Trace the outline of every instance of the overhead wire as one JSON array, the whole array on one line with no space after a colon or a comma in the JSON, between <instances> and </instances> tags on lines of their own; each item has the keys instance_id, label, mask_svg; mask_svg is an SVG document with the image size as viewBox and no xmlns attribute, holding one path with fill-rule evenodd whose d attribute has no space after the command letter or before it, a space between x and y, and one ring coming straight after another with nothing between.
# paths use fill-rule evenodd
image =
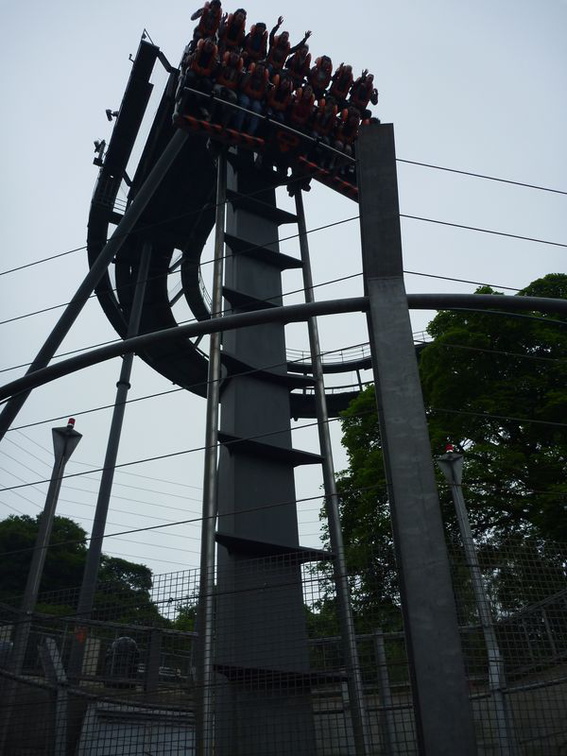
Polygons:
<instances>
[{"instance_id":1,"label":"overhead wire","mask_svg":"<svg viewBox=\"0 0 567 756\"><path fill-rule=\"evenodd\" d=\"M152 531L162 531L171 527L190 524L201 524L208 518L201 515L173 522L168 522L105 534L105 538L122 538L123 536ZM246 514L257 511L265 511L282 507L287 507L291 503L301 504L310 501L321 501L325 496L320 493L314 496L304 497L298 499L281 501L266 505L254 506L239 510L239 514ZM70 539L46 545L43 550L49 550L90 541L90 536L83 539ZM380 488L380 482L365 486L358 486L341 491L341 495L358 494ZM532 493L549 495L549 491L534 491L530 489L524 492L508 492L512 498L519 496L523 498ZM5 557L34 551L36 547L27 547L3 552ZM185 550L174 547L174 550ZM466 482L463 487L467 488ZM149 544L141 542L145 545Z\"/></svg>"},{"instance_id":2,"label":"overhead wire","mask_svg":"<svg viewBox=\"0 0 567 756\"><path fill-rule=\"evenodd\" d=\"M563 243L488 229L453 223L446 221L405 214L400 214L400 217L415 220L500 236L538 243L567 248L567 243ZM498 284L492 284L454 277L406 270L405 274L432 278L441 280L478 285L496 286L505 290L520 291L517 287ZM0 325L4 325L68 306L68 302L66 302L0 321ZM337 221L308 230L307 234L311 234L359 219L359 215ZM276 242L267 243L263 245L253 245L247 251L251 251L262 246L271 246L298 238L298 233L281 238ZM319 287L327 285L336 281L332 280L315 285ZM201 266L212 264L214 260L202 262ZM155 280L162 276L149 277L147 281ZM94 293L89 296L89 299L93 299L98 295ZM111 289L116 294L117 288ZM357 276L362 274L358 272Z\"/></svg>"},{"instance_id":3,"label":"overhead wire","mask_svg":"<svg viewBox=\"0 0 567 756\"><path fill-rule=\"evenodd\" d=\"M187 390L186 388L178 387L146 396L127 400L126 404L133 403L144 400L148 398L153 398ZM268 370L282 367L282 362L262 366L253 368L240 374L256 373L259 370ZM52 422L67 416L57 417L37 423L14 427L8 430L18 430L47 422ZM115 404L107 404L95 409L73 413L78 416L96 411L113 408ZM344 347L327 350L319 353L319 357L323 357L338 352L344 351ZM207 381L190 384L189 389L194 390L203 387L207 385ZM286 365L304 362L303 358L299 358L294 360L286 360ZM85 349L77 350L81 352L88 351L91 347ZM120 343L118 339L113 343ZM76 352L71 352L68 354L73 354Z\"/></svg>"},{"instance_id":4,"label":"overhead wire","mask_svg":"<svg viewBox=\"0 0 567 756\"><path fill-rule=\"evenodd\" d=\"M189 524L198 524L203 522L208 517L198 516L189 518L171 523L163 523L153 526L147 526L105 534L104 538L116 538L127 535L151 531L160 531L170 527ZM292 500L285 500L262 506L255 506L246 508L239 510L239 514L245 514L261 510L265 511L282 507L288 507L290 503L300 504L310 501L316 501L325 498L321 492L316 495ZM45 550L64 546L80 544L85 540L88 542L92 539L88 537L84 540L70 539L51 544L44 547ZM24 553L33 552L35 547L26 547L7 551L3 553L3 557Z\"/></svg>"},{"instance_id":5,"label":"overhead wire","mask_svg":"<svg viewBox=\"0 0 567 756\"><path fill-rule=\"evenodd\" d=\"M472 177L490 181L512 185L524 188L528 188L546 192L554 193L567 196L567 191L556 189L534 184L492 176L491 175L481 174L461 169L456 169L418 161L414 161L406 159L396 158L396 162L404 164L413 165L446 172Z\"/></svg>"},{"instance_id":6,"label":"overhead wire","mask_svg":"<svg viewBox=\"0 0 567 756\"><path fill-rule=\"evenodd\" d=\"M563 243L515 234L461 224L435 219L400 213L400 217L413 220L446 226L455 228L504 237L541 244L554 246L562 248L567 248L567 243Z\"/></svg>"},{"instance_id":7,"label":"overhead wire","mask_svg":"<svg viewBox=\"0 0 567 756\"><path fill-rule=\"evenodd\" d=\"M510 185L567 196L567 191L521 181L508 179L461 169L457 169L425 162L400 158L396 158L397 163L412 165L426 168L480 179ZM1 276L50 261L63 256L86 250L88 245L82 245L82 246L71 249L61 253L57 253L45 258L27 263L12 269L0 271ZM186 218L193 214L201 213L202 209L198 211L193 211L162 221L146 225L148 229L155 228L164 223L168 223L174 220ZM216 203L207 203L206 209L214 209ZM252 197L256 192L251 192ZM259 189L256 193L261 193Z\"/></svg>"},{"instance_id":8,"label":"overhead wire","mask_svg":"<svg viewBox=\"0 0 567 756\"><path fill-rule=\"evenodd\" d=\"M1 321L0 325L5 325L15 321L24 319L45 313L45 312L66 307L69 303L67 302L45 308ZM293 234L286 237L282 237L276 241L267 242L263 244L254 244L243 251L253 251L260 248L274 246L298 238L299 234ZM316 233L320 231L335 227L358 219L358 215L353 217L336 221L308 230L308 234ZM341 278L320 283L316 285L317 288L339 282L351 278L360 276L361 272L350 276L346 276ZM162 279L163 275L149 276L144 283ZM215 260L209 260L200 263L200 267L202 267L213 264ZM289 292L279 296L289 296L295 293L301 293L302 289ZM96 298L97 294L93 293L87 299L92 299ZM110 290L115 294L118 290L116 287ZM222 259L226 260L229 255L223 255ZM191 320L182 322L193 322ZM104 344L113 342L102 342ZM7 368L10 370L15 368ZM24 367L24 365L17 367Z\"/></svg>"},{"instance_id":9,"label":"overhead wire","mask_svg":"<svg viewBox=\"0 0 567 756\"><path fill-rule=\"evenodd\" d=\"M171 523L164 523L158 526L149 526L142 529L137 529L126 531L121 531L114 534L108 534L108 537L115 537L114 543L123 543L129 545L135 545L150 546L158 548L169 548L154 541L150 543L123 537L131 533L156 530L163 531L166 527L187 524L188 520ZM189 547L171 547L167 550L179 552L186 556L193 555L198 555L200 549L193 549ZM378 488L380 484L374 484L370 486L353 488L343 493L348 494L361 494L367 491ZM318 539L317 544L314 548L321 548L321 530L314 533L307 533L302 531L302 540L313 537ZM550 492L540 492L529 490L522 493L509 494L514 497L520 497L524 500L526 496L536 493L542 493L548 495ZM179 560L174 562L156 556L152 558L153 562L179 565ZM168 537L173 536L191 540L200 540L200 536L192 536L188 533L185 535L179 535L168 533ZM54 544L50 544L47 549L56 548L60 546L70 545L78 542L74 541L67 541ZM108 555L115 553L121 558L125 558L125 554L124 550L117 553L106 548L105 553ZM142 555L134 554L129 555L129 557L143 561L147 554ZM28 552L34 550L30 547L17 551L13 551L8 555L13 555L17 553ZM318 499L320 506L322 497L307 497L297 502L304 501L308 499ZM202 518L193 518L192 524L197 525L201 522ZM465 491L468 486L464 485ZM313 523L318 521L309 521ZM282 505L281 501L278 506Z\"/></svg>"},{"instance_id":10,"label":"overhead wire","mask_svg":"<svg viewBox=\"0 0 567 756\"><path fill-rule=\"evenodd\" d=\"M492 354L505 354L523 359L562 362L562 358L550 358L534 355L518 353L454 344L443 344L444 348L455 348L470 349L471 351L484 352ZM566 322L547 317L527 315L520 313L508 313L500 311L483 310L482 313L494 314L507 317L522 318L544 322L552 325L567 326ZM125 404L131 404L192 389L198 388L205 385L204 383L196 383L187 388L179 387L127 400ZM58 416L10 428L10 432L16 431L64 419L68 414L64 416ZM106 404L73 413L80 416L113 408L114 404ZM253 368L242 374L252 374L260 370L267 370L282 367L282 362ZM341 347L320 352L319 357L323 357L343 350ZM289 359L286 364L295 361ZM468 311L463 307L460 311ZM301 358L294 362L302 362ZM474 309L470 312L479 312Z\"/></svg>"},{"instance_id":11,"label":"overhead wire","mask_svg":"<svg viewBox=\"0 0 567 756\"><path fill-rule=\"evenodd\" d=\"M518 417L488 413L430 407L430 412L449 412L453 414L460 414L488 419L504 420L522 423L529 423L554 427L567 428L567 423L544 420L539 420L534 418ZM116 470L140 464L144 464L194 453L206 451L207 447L204 445L139 459L114 465ZM262 433L249 435L245 437L223 442L223 446L230 447L246 441L255 441L280 434L285 428ZM27 483L0 488L0 493L31 487L48 482L45 478ZM84 472L68 473L61 478L67 480L74 478L81 477L94 472L103 472L104 466L88 473ZM293 427L295 431L318 426L318 421ZM325 422L329 423L336 422L340 418L330 418Z\"/></svg>"}]
</instances>

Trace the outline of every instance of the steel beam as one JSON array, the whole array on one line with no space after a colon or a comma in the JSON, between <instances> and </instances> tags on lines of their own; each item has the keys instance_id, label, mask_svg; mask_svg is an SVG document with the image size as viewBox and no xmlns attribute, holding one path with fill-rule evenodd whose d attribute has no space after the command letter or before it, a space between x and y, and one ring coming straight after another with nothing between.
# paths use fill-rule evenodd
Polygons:
<instances>
[{"instance_id":1,"label":"steel beam","mask_svg":"<svg viewBox=\"0 0 567 756\"><path fill-rule=\"evenodd\" d=\"M270 322L290 323L304 321L310 317L351 312L366 312L368 308L367 296L292 305L254 312L241 313L207 321L187 324L145 334L101 347L42 369L38 369L0 387L0 402L20 392L26 392L66 375L130 352L137 352L152 344L182 337L197 337L217 332ZM408 294L407 298L408 308L425 310L444 309L454 310L461 309L480 312L491 311L498 307L497 316L513 313L536 311L552 314L567 314L567 300L527 296L517 297L502 295L456 294Z\"/></svg>"},{"instance_id":2,"label":"steel beam","mask_svg":"<svg viewBox=\"0 0 567 756\"><path fill-rule=\"evenodd\" d=\"M368 323L380 427L388 486L394 539L396 549L419 751L430 756L472 756L476 753L475 736L439 503L403 276L401 240L393 127L389 125L370 125L362 129L357 146L361 233L364 283L369 302Z\"/></svg>"},{"instance_id":3,"label":"steel beam","mask_svg":"<svg viewBox=\"0 0 567 756\"><path fill-rule=\"evenodd\" d=\"M142 186L136 197L125 213L121 221L108 241L38 353L28 370L27 376L48 365L52 358L120 248L138 221L157 188L180 152L188 136L184 132L178 131L173 137ZM0 415L0 440L1 440L25 402L29 394L29 389L11 397Z\"/></svg>"}]
</instances>

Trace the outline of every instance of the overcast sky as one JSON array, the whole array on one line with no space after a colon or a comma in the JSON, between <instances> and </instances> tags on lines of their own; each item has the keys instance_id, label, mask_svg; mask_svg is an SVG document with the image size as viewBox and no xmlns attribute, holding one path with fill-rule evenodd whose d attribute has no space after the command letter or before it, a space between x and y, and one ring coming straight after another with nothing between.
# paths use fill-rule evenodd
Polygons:
<instances>
[{"instance_id":1,"label":"overcast sky","mask_svg":"<svg viewBox=\"0 0 567 756\"><path fill-rule=\"evenodd\" d=\"M374 114L395 126L397 158L566 191L566 61L567 3L563 0L398 1L362 0L332 11L329 2L288 0L282 5L256 1L246 3L249 23L264 20L270 28L282 13L293 44L311 28L311 52L373 72L381 97ZM0 322L2 384L19 376L38 351L62 311L54 308L70 300L87 271L85 244L89 205L98 170L93 164L93 140L111 137L105 108L118 109L143 29L175 66L192 32L191 14L198 6L174 0L166 5L144 0L104 0L85 2L24 0L0 6L3 35L1 77ZM487 282L509 294L548 272L565 272L565 248L542 242L567 243L567 196L399 162L399 182L407 292L473 292L477 282ZM117 469L107 534L199 518L201 509L202 453L205 400L179 390L136 360L130 399L165 394L131 404L127 411L118 463L160 458ZM117 359L34 391L0 449L0 520L11 514L38 514L42 508L52 465L51 429L73 415L83 438L67 468L67 473L84 473L102 466L111 410L91 411L113 403L120 364ZM316 283L347 279L318 289L318 299L358 295L362 292L357 205L320 185L304 197ZM199 531L198 522L108 538L103 551L147 564L157 575L198 565ZM63 482L58 513L71 517L90 531L99 477L96 473L71 478ZM116 338L96 300L90 301L59 353L82 349ZM302 544L318 546L320 478L311 470L297 473ZM363 317L336 316L320 322L324 351L367 341ZM317 452L313 428L295 432L295 446ZM288 347L307 348L305 329L289 328ZM532 241L451 227L433 220L526 237ZM414 331L424 329L433 312L413 314ZM337 429L333 431L337 469L345 465ZM14 272L5 271L71 250L70 254ZM288 273L283 288L291 292L301 283L296 273ZM281 251L299 257L296 240L283 241ZM166 76L156 69L156 93L160 94Z\"/></svg>"}]
</instances>

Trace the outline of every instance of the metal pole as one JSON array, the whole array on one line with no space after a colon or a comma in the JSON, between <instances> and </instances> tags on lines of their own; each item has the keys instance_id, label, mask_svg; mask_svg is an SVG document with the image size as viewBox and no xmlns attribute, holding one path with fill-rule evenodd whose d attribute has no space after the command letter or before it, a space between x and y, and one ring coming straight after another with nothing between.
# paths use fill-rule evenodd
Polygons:
<instances>
[{"instance_id":1,"label":"metal pole","mask_svg":"<svg viewBox=\"0 0 567 756\"><path fill-rule=\"evenodd\" d=\"M89 272L79 287L26 373L28 375L46 366L50 361L115 256L133 229L159 185L179 153L187 138L187 134L180 129L173 137L140 189L111 237L101 251ZM31 388L11 397L0 414L0 440L2 439L30 394Z\"/></svg>"},{"instance_id":2,"label":"metal pole","mask_svg":"<svg viewBox=\"0 0 567 756\"><path fill-rule=\"evenodd\" d=\"M357 756L366 756L370 751L369 732L362 677L356 641L356 634L352 611L344 546L340 521L339 506L339 497L337 492L324 382L319 334L316 318L311 317L307 320L313 375L315 382L315 398L318 432L321 452L326 511L329 525L329 537L333 556L334 578L336 588L342 639L347 669L349 695L356 752ZM295 194L301 257L303 265L303 277L306 303L314 302L313 283L302 191Z\"/></svg>"},{"instance_id":3,"label":"metal pole","mask_svg":"<svg viewBox=\"0 0 567 756\"><path fill-rule=\"evenodd\" d=\"M473 756L476 752L474 723L465 670L448 558L435 479L426 419L404 283L399 208L393 126L372 124L361 127L357 143L359 199L364 282L369 301L368 326L374 373L378 413L398 569L405 632L411 675L418 750L428 756Z\"/></svg>"},{"instance_id":4,"label":"metal pole","mask_svg":"<svg viewBox=\"0 0 567 756\"><path fill-rule=\"evenodd\" d=\"M75 420L70 418L66 427L53 428L52 432L55 460L43 512L39 521L39 527L19 616L14 632L14 638L9 669L15 675L22 674L32 622L32 617L37 601L44 566L49 545L59 493L66 464L83 436L74 429ZM0 754L3 750L9 727L15 695L16 680L11 680L6 687L0 736Z\"/></svg>"},{"instance_id":5,"label":"metal pole","mask_svg":"<svg viewBox=\"0 0 567 756\"><path fill-rule=\"evenodd\" d=\"M217 512L217 470L220 387L221 369L221 331L211 333L210 339L207 396L205 450L203 492L203 515L200 566L200 582L198 612L199 652L197 662L197 681L200 700L197 734L198 756L211 756L214 752L214 587L215 575L215 532ZM220 318L222 314L222 295L224 260L224 234L226 210L226 174L227 166L226 153L224 149L218 156L214 255L211 318Z\"/></svg>"},{"instance_id":6,"label":"metal pole","mask_svg":"<svg viewBox=\"0 0 567 756\"><path fill-rule=\"evenodd\" d=\"M396 735L396 730L394 712L394 703L390 683L384 638L384 634L381 629L377 628L374 633L374 643L380 690L380 698L384 711L383 723L384 727L384 750L385 756L396 756L399 752Z\"/></svg>"},{"instance_id":7,"label":"metal pole","mask_svg":"<svg viewBox=\"0 0 567 756\"><path fill-rule=\"evenodd\" d=\"M127 398L134 357L134 353L130 352L124 355L118 382L113 412L90 540L85 565L77 609L78 620L89 618L93 608L107 517ZM138 334L150 264L152 248L151 242L146 241L143 245L127 332L127 339ZM73 683L77 683L81 676L83 659L87 634L80 627L80 632L75 632L69 663L68 677Z\"/></svg>"},{"instance_id":8,"label":"metal pole","mask_svg":"<svg viewBox=\"0 0 567 756\"><path fill-rule=\"evenodd\" d=\"M472 587L486 645L488 661L488 680L495 711L499 751L502 756L509 756L515 752L514 742L509 725L509 715L504 693L506 685L504 663L500 651L487 595L485 589L462 490L463 455L450 450L440 456L436 460L450 487L463 544L467 565L470 571Z\"/></svg>"}]
</instances>

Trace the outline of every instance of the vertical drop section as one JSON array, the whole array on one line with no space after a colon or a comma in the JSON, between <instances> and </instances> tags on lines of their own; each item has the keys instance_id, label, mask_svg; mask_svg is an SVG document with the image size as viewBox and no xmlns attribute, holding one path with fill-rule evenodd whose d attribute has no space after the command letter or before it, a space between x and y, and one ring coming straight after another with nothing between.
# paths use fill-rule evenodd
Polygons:
<instances>
[{"instance_id":1,"label":"vertical drop section","mask_svg":"<svg viewBox=\"0 0 567 756\"><path fill-rule=\"evenodd\" d=\"M224 333L223 356L226 373L221 400L221 418L217 541L219 545L216 614L216 657L217 687L215 755L267 756L281 752L282 741L296 755L312 756L316 751L312 710L306 620L301 583L301 563L322 557L319 552L299 547L294 470L298 464L320 463L321 457L292 449L290 418L290 380L287 375L284 326L277 322ZM254 167L252 153L231 153L228 182L227 253L224 295L227 308L233 313L282 305L282 270L299 262L278 252L278 226L296 222L295 216L276 209L275 189L267 187L265 179Z\"/></svg>"}]
</instances>

